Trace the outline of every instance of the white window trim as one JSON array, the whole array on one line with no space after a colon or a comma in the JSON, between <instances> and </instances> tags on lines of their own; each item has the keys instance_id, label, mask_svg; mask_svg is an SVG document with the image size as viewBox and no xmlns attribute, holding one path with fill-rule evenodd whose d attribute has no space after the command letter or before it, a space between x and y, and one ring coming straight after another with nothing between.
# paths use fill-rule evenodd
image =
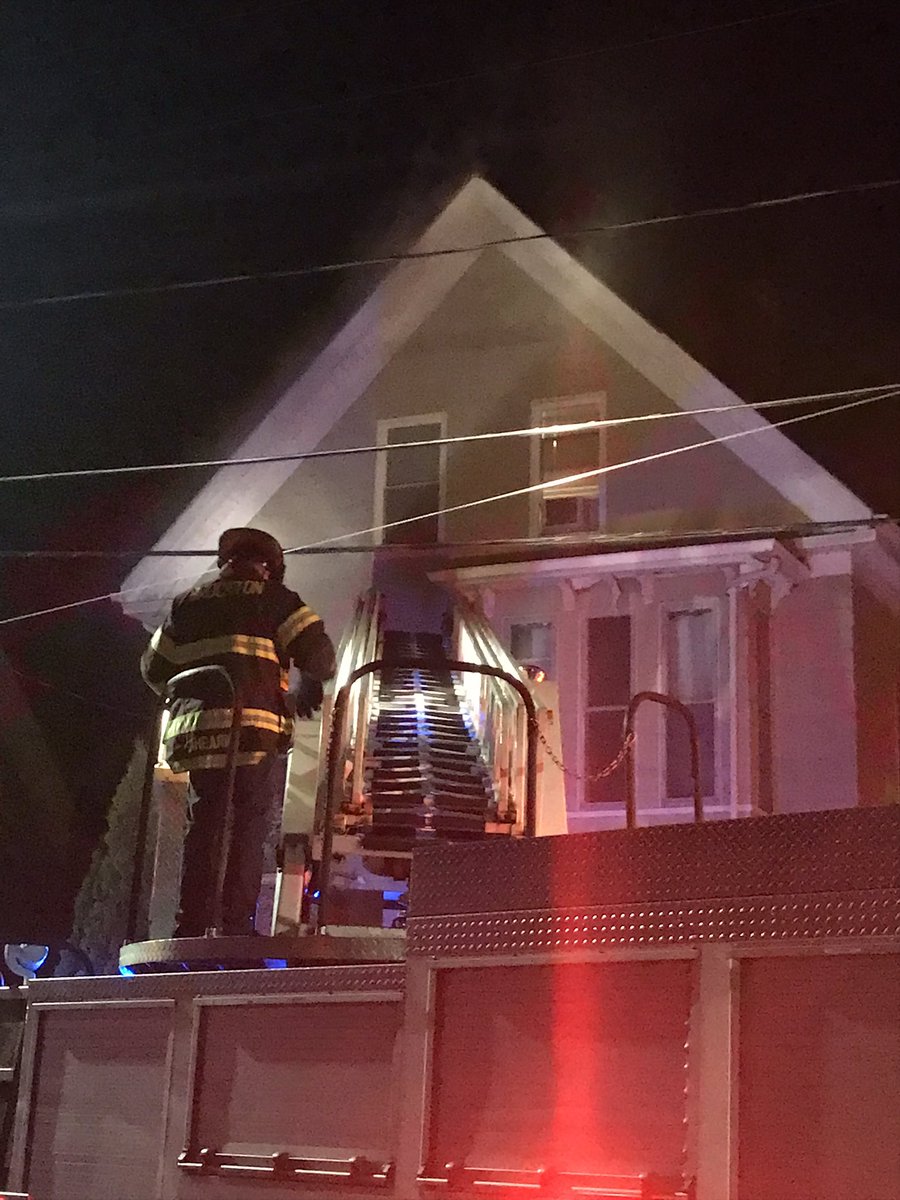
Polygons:
<instances>
[{"instance_id":1,"label":"white window trim","mask_svg":"<svg viewBox=\"0 0 900 1200\"><path fill-rule=\"evenodd\" d=\"M440 438L447 438L447 412L433 412L402 417L381 419L377 422L376 445L387 446L389 432L395 429L430 424L440 425ZM374 539L380 544L384 544L384 531L380 527L384 524L385 502L388 451L376 453L373 513L373 524L379 527ZM446 508L447 445L439 447L439 509ZM445 517L441 516L438 521L438 540L444 540Z\"/></svg>"},{"instance_id":2,"label":"white window trim","mask_svg":"<svg viewBox=\"0 0 900 1200\"><path fill-rule=\"evenodd\" d=\"M604 419L607 411L607 392L599 391L534 400L531 406L531 427L539 427L544 424L563 423L576 419L576 414L587 405L596 405L599 419ZM542 492L536 490L530 494L529 528L530 536L539 538L543 533L541 518L541 506ZM530 481L533 486L542 482L540 471L540 437L530 437ZM598 527L602 529L606 523L606 477L601 475L597 477L597 511ZM604 427L600 427L597 432L599 446L598 466L607 465L607 435Z\"/></svg>"},{"instance_id":3,"label":"white window trim","mask_svg":"<svg viewBox=\"0 0 900 1200\"><path fill-rule=\"evenodd\" d=\"M666 637L668 614L692 608L709 608L715 613L718 638L715 726L715 796L704 796L705 813L712 816L732 815L735 805L731 772L733 706L729 605L727 596L698 594L687 600L655 600L647 606L636 591L617 610L606 613L581 610L578 615L580 656L577 685L578 717L576 730L577 760L580 766L571 813L598 818L600 826L617 826L625 820L622 806L593 803L587 799L583 773L586 757L588 718L587 689L588 621L595 616L627 616L631 622L630 696L642 690L668 691L668 663ZM638 738L634 763L637 821L651 824L693 818L693 797L669 799L666 794L666 711L662 706L648 703L640 708L638 718L642 731ZM647 676L638 657L639 639L647 635L655 643L654 676ZM620 769L629 769L626 762Z\"/></svg>"},{"instance_id":4,"label":"white window trim","mask_svg":"<svg viewBox=\"0 0 900 1200\"><path fill-rule=\"evenodd\" d=\"M727 597L712 595L698 595L687 601L662 601L657 607L657 650L660 674L661 691L670 695L667 629L669 615L694 609L709 609L714 613L717 635L717 684L714 715L715 758L714 795L703 797L705 806L711 811L719 812L733 807L734 799L731 795L731 736L732 714L730 613ZM692 796L668 798L665 722L663 718L657 743L657 767L661 784L659 809L675 813L693 811Z\"/></svg>"},{"instance_id":5,"label":"white window trim","mask_svg":"<svg viewBox=\"0 0 900 1200\"><path fill-rule=\"evenodd\" d=\"M559 638L558 621L549 617L529 618L517 617L512 618L508 617L504 620L501 632L505 639L504 644L512 657L512 631L514 627L531 626L550 626L552 633L554 671L552 676L548 675L549 679L556 683L559 669ZM540 665L538 664L530 664L514 658L514 661L522 665Z\"/></svg>"}]
</instances>

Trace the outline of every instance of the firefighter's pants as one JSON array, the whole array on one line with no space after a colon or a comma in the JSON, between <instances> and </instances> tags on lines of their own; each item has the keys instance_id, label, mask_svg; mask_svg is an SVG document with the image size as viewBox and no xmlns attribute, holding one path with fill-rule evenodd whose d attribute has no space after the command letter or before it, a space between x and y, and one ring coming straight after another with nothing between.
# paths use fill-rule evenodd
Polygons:
<instances>
[{"instance_id":1,"label":"firefighter's pants","mask_svg":"<svg viewBox=\"0 0 900 1200\"><path fill-rule=\"evenodd\" d=\"M223 932L228 935L245 935L253 932L256 905L260 889L265 839L268 831L274 786L278 778L282 759L273 754L259 763L237 768L233 796L233 817L222 904ZM212 922L221 841L225 825L226 775L225 770L200 770L189 773L191 785L189 827L185 842L181 895L181 908L177 937L202 937Z\"/></svg>"}]
</instances>

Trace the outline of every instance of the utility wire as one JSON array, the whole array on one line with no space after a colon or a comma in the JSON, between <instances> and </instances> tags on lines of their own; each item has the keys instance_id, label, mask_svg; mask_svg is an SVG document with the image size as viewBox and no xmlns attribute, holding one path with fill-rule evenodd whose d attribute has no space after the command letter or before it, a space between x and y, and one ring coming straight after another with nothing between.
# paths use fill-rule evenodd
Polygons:
<instances>
[{"instance_id":1,"label":"utility wire","mask_svg":"<svg viewBox=\"0 0 900 1200\"><path fill-rule=\"evenodd\" d=\"M887 514L876 514L869 517L812 521L804 523L696 529L665 532L644 530L626 533L606 534L594 530L562 534L446 542L364 543L348 546L315 546L284 551L294 557L363 554L375 553L407 557L411 555L434 557L450 553L463 554L487 549L540 550L571 547L642 544L648 542L678 543L703 538L710 540L780 535L796 537L890 524L900 526L900 518ZM215 558L218 552L214 547L170 550L40 549L0 550L0 560L108 560L127 561L139 559Z\"/></svg>"},{"instance_id":2,"label":"utility wire","mask_svg":"<svg viewBox=\"0 0 900 1200\"><path fill-rule=\"evenodd\" d=\"M275 455L253 456L234 459L192 460L171 463L79 469L0 476L0 483L30 482L164 472L189 469L234 467L389 452L403 449L451 445L501 439L560 435L682 417L694 417L738 411L745 412L873 393L884 393L900 388L900 382L766 400L750 405L744 402L694 409L574 422L414 441L317 450Z\"/></svg>"},{"instance_id":3,"label":"utility wire","mask_svg":"<svg viewBox=\"0 0 900 1200\"><path fill-rule=\"evenodd\" d=\"M900 389L896 392L857 399L828 409L789 418L699 442L565 477L451 506L431 512L323 539L286 550L287 554L307 553L313 549L354 538L380 533L385 530L515 497L554 489L571 483L654 462L694 450L783 427L820 416L838 413L900 394ZM153 584L108 593L5 618L0 619L0 627L24 621L71 610L108 600L120 600L127 596L135 596L156 590ZM171 581L171 583L196 580L196 574Z\"/></svg>"},{"instance_id":4,"label":"utility wire","mask_svg":"<svg viewBox=\"0 0 900 1200\"><path fill-rule=\"evenodd\" d=\"M39 617L60 613L107 600L113 600L126 593L112 592L102 595L54 606L24 614L0 619L0 627Z\"/></svg>"},{"instance_id":5,"label":"utility wire","mask_svg":"<svg viewBox=\"0 0 900 1200\"><path fill-rule=\"evenodd\" d=\"M133 712L118 705L113 705L96 698L90 698L80 693L19 670L7 664L7 668L16 676L46 691L57 693L77 700L93 708L99 708L138 721L144 721L145 717Z\"/></svg>"},{"instance_id":6,"label":"utility wire","mask_svg":"<svg viewBox=\"0 0 900 1200\"><path fill-rule=\"evenodd\" d=\"M577 230L560 233L543 232L491 239L474 244L419 251L401 252L366 258L351 259L302 267L241 273L165 283L85 290L78 292L0 301L0 311L12 311L92 300L113 299L197 290L243 283L285 280L346 271L360 268L394 265L398 263L477 253L489 249L548 240L561 243L577 240L582 237L779 207L807 201L889 189L900 186L900 177L790 194L732 205L724 205L678 213L619 222L586 226Z\"/></svg>"}]
</instances>

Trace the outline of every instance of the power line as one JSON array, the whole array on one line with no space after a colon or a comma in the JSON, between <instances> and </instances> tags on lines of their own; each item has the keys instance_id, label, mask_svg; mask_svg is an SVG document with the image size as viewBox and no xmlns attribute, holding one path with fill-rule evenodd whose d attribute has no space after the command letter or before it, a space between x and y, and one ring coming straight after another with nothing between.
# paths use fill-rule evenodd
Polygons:
<instances>
[{"instance_id":1,"label":"power line","mask_svg":"<svg viewBox=\"0 0 900 1200\"><path fill-rule=\"evenodd\" d=\"M111 592L102 595L54 606L24 614L0 619L0 627L28 620L72 610L107 600L112 600L126 593Z\"/></svg>"},{"instance_id":2,"label":"power line","mask_svg":"<svg viewBox=\"0 0 900 1200\"><path fill-rule=\"evenodd\" d=\"M726 528L681 530L674 532L644 531L616 534L605 534L595 531L516 538L477 539L460 542L428 542L384 543L372 542L347 546L317 546L297 548L284 552L294 557L307 557L380 553L388 555L433 557L450 553L463 554L486 549L511 550L539 550L572 547L641 544L647 542L681 543L697 541L700 537L710 540L755 536L808 536L812 534L900 523L900 518L887 514L877 514L870 517L833 519L783 525L767 525ZM213 558L218 553L216 548L176 550L106 550L102 549L16 550L0 550L0 560L131 560L147 558L171 559L182 558Z\"/></svg>"},{"instance_id":3,"label":"power line","mask_svg":"<svg viewBox=\"0 0 900 1200\"><path fill-rule=\"evenodd\" d=\"M99 708L138 721L144 721L145 717L133 712L118 705L113 705L96 698L90 698L80 693L19 670L7 663L7 668L15 675L21 679L41 688L41 689L75 699L93 708Z\"/></svg>"},{"instance_id":4,"label":"power line","mask_svg":"<svg viewBox=\"0 0 900 1200\"><path fill-rule=\"evenodd\" d=\"M565 477L501 493L411 517L323 539L286 550L285 554L300 554L338 542L378 533L417 521L430 519L523 495L546 491L589 478L596 478L617 471L657 461L694 450L783 427L820 416L838 413L900 394L899 388L897 392L857 399L828 409L789 418L699 442ZM0 619L0 627L32 619L72 610L89 605L154 591L154 585L143 585ZM171 584L196 580L195 574L171 580Z\"/></svg>"},{"instance_id":5,"label":"power line","mask_svg":"<svg viewBox=\"0 0 900 1200\"><path fill-rule=\"evenodd\" d=\"M254 456L235 459L197 460L158 464L79 469L0 476L0 483L51 481L172 471L190 469L234 467L389 452L403 449L442 446L501 439L560 435L682 417L694 417L738 411L746 412L872 393L884 393L900 388L900 382L765 400L752 405L742 403L672 411L549 425L414 441L317 450L275 455Z\"/></svg>"},{"instance_id":6,"label":"power line","mask_svg":"<svg viewBox=\"0 0 900 1200\"><path fill-rule=\"evenodd\" d=\"M790 194L737 204L716 206L684 212L612 223L586 226L574 231L555 233L544 232L491 239L470 245L389 254L367 258L350 259L302 267L250 272L157 284L128 286L0 301L0 311L11 311L91 300L116 299L206 289L243 283L285 280L371 267L395 265L399 263L475 253L490 249L525 243L551 240L561 243L573 241L585 236L604 234L785 206L812 200L868 193L900 186L900 177Z\"/></svg>"}]
</instances>

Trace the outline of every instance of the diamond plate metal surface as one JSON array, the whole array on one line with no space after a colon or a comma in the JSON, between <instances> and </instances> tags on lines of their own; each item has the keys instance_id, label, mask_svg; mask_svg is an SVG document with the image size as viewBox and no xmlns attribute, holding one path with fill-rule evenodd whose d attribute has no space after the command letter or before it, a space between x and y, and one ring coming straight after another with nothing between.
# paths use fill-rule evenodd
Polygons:
<instances>
[{"instance_id":1,"label":"diamond plate metal surface","mask_svg":"<svg viewBox=\"0 0 900 1200\"><path fill-rule=\"evenodd\" d=\"M524 953L633 948L700 942L734 941L738 942L857 937L900 937L900 889L884 891L772 897L699 903L679 903L572 909L565 911L521 911L468 916L420 917L409 920L410 955L436 958L491 953Z\"/></svg>"},{"instance_id":2,"label":"diamond plate metal surface","mask_svg":"<svg viewBox=\"0 0 900 1200\"><path fill-rule=\"evenodd\" d=\"M900 887L900 805L646 828L533 839L489 839L484 842L423 847L414 853L410 917L655 903L720 898L807 895Z\"/></svg>"},{"instance_id":3,"label":"diamond plate metal surface","mask_svg":"<svg viewBox=\"0 0 900 1200\"><path fill-rule=\"evenodd\" d=\"M143 1000L197 998L208 996L257 996L393 992L403 992L405 973L403 965L367 965L362 966L289 968L278 970L187 972L176 974L153 974L130 977L104 976L91 978L35 979L28 988L29 1003L65 1003L116 1000L138 1001Z\"/></svg>"}]
</instances>

